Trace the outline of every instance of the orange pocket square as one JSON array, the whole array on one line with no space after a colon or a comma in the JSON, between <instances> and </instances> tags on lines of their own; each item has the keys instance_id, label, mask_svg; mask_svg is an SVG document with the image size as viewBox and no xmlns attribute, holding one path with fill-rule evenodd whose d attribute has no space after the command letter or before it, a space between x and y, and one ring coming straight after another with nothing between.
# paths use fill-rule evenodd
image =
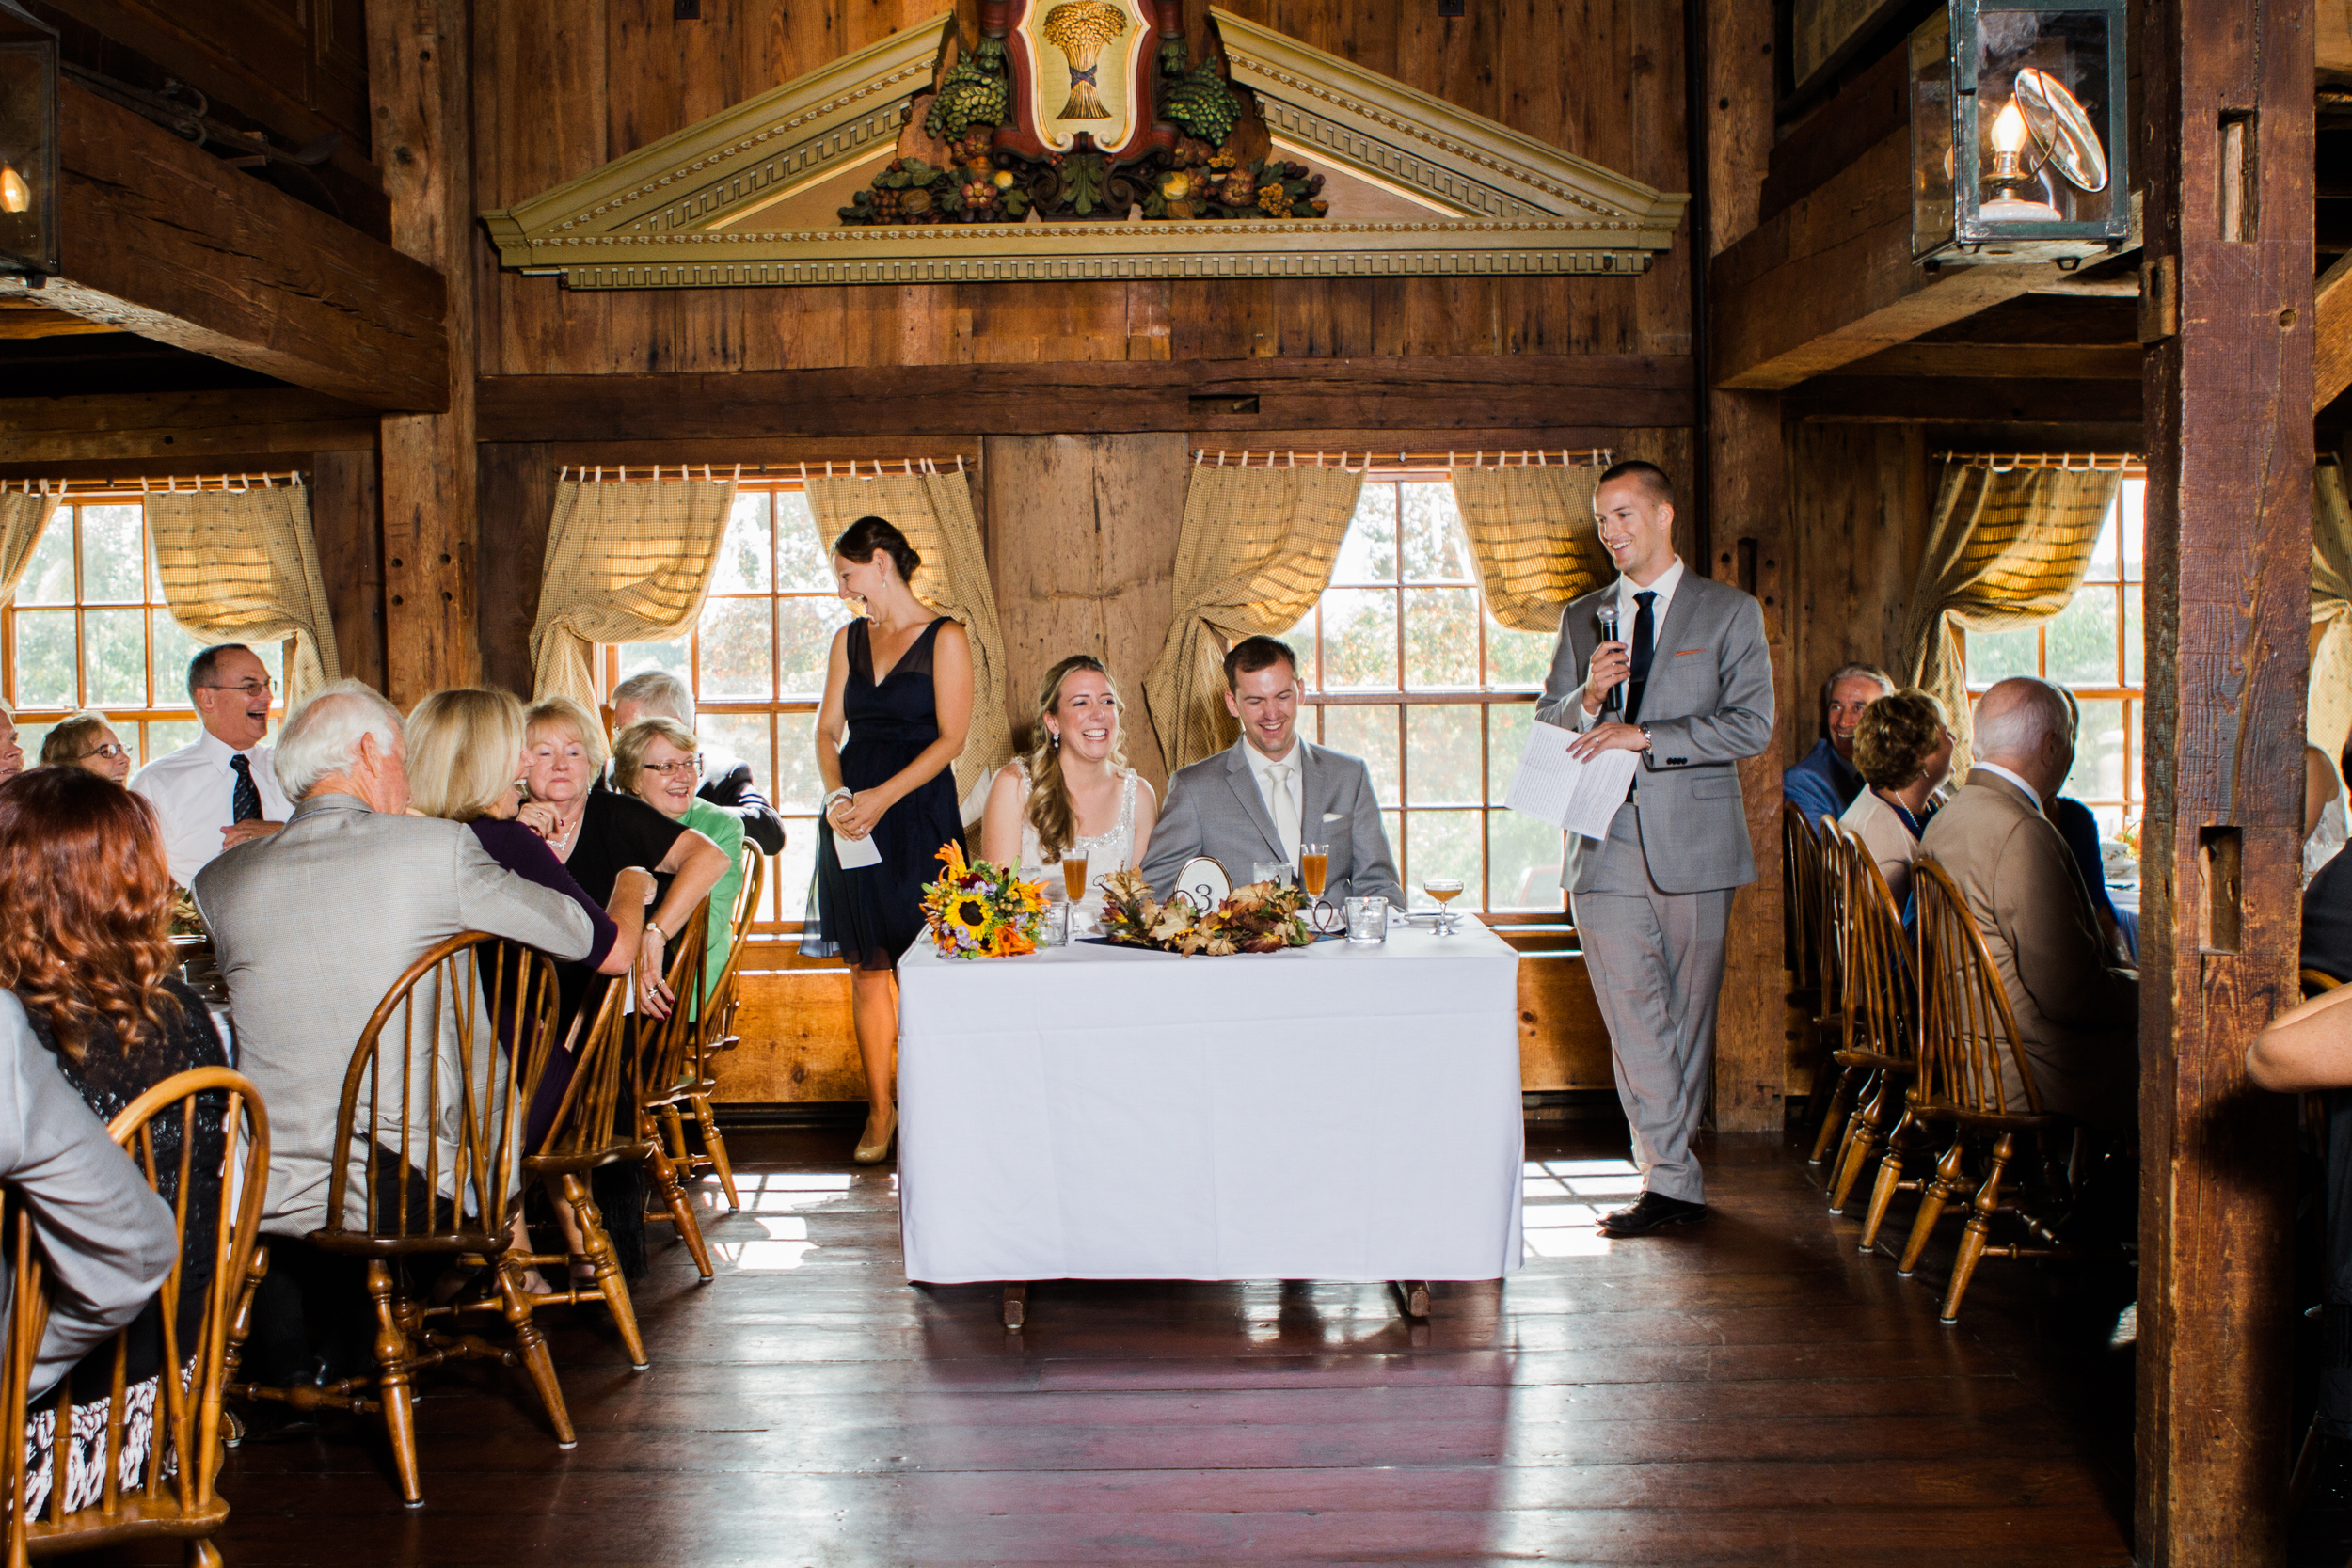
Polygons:
<instances>
[{"instance_id":1,"label":"orange pocket square","mask_svg":"<svg viewBox=\"0 0 2352 1568\"><path fill-rule=\"evenodd\" d=\"M1679 657L1704 653L1706 649L1694 647L1677 651L1673 657Z\"/></svg>"}]
</instances>

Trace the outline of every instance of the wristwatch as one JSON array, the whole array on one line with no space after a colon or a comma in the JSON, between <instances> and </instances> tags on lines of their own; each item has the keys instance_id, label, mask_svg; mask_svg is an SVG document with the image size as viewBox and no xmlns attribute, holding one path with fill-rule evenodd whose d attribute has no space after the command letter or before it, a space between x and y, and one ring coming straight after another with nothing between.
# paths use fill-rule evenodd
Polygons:
<instances>
[{"instance_id":1,"label":"wristwatch","mask_svg":"<svg viewBox=\"0 0 2352 1568\"><path fill-rule=\"evenodd\" d=\"M1649 724L1645 722L1637 725L1645 742L1643 750L1646 752L1650 750L1652 742L1651 732Z\"/></svg>"}]
</instances>

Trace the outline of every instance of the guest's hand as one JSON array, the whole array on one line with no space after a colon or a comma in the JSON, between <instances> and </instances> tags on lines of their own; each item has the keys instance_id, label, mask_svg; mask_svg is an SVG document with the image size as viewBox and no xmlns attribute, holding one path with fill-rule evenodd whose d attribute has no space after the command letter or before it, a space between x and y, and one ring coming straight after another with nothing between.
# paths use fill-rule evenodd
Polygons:
<instances>
[{"instance_id":1,"label":"guest's hand","mask_svg":"<svg viewBox=\"0 0 2352 1568\"><path fill-rule=\"evenodd\" d=\"M225 826L222 830L224 850L273 835L283 828L283 823L254 819Z\"/></svg>"},{"instance_id":2,"label":"guest's hand","mask_svg":"<svg viewBox=\"0 0 2352 1568\"><path fill-rule=\"evenodd\" d=\"M1630 665L1628 646L1624 641L1613 641L1601 643L1596 649L1589 664L1584 688L1583 708L1587 714L1598 713L1607 692L1629 678Z\"/></svg>"},{"instance_id":3,"label":"guest's hand","mask_svg":"<svg viewBox=\"0 0 2352 1568\"><path fill-rule=\"evenodd\" d=\"M1605 751L1625 750L1638 752L1648 750L1649 739L1637 725L1621 722L1608 722L1597 726L1586 732L1568 747L1569 755L1580 761L1588 761Z\"/></svg>"},{"instance_id":4,"label":"guest's hand","mask_svg":"<svg viewBox=\"0 0 2352 1568\"><path fill-rule=\"evenodd\" d=\"M553 805L546 802L525 802L518 808L516 819L544 840L554 839L560 828L557 811Z\"/></svg>"},{"instance_id":5,"label":"guest's hand","mask_svg":"<svg viewBox=\"0 0 2352 1568\"><path fill-rule=\"evenodd\" d=\"M652 873L641 867L626 867L616 875L616 887L630 890L631 895L629 901L641 907L652 903L658 892L658 882Z\"/></svg>"},{"instance_id":6,"label":"guest's hand","mask_svg":"<svg viewBox=\"0 0 2352 1568\"><path fill-rule=\"evenodd\" d=\"M866 839L887 809L888 804L877 789L857 793L834 807L830 819L838 832L851 839Z\"/></svg>"},{"instance_id":7,"label":"guest's hand","mask_svg":"<svg viewBox=\"0 0 2352 1568\"><path fill-rule=\"evenodd\" d=\"M658 928L649 928L644 932L641 943L635 979L639 1009L651 1019L663 1020L670 1016L674 995L665 983L665 939Z\"/></svg>"}]
</instances>

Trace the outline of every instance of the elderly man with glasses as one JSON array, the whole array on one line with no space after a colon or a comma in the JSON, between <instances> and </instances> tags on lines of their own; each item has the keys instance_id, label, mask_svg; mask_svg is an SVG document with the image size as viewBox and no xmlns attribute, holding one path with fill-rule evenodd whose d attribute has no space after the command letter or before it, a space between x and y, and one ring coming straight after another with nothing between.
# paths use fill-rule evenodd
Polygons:
<instances>
[{"instance_id":1,"label":"elderly man with glasses","mask_svg":"<svg viewBox=\"0 0 2352 1568\"><path fill-rule=\"evenodd\" d=\"M192 888L197 875L225 849L278 832L292 809L277 779L271 748L261 744L269 728L274 682L262 661L243 644L228 643L203 648L190 663L187 687L204 730L197 740L149 764L131 779L130 788L151 800L162 822L170 873L180 886Z\"/></svg>"}]
</instances>

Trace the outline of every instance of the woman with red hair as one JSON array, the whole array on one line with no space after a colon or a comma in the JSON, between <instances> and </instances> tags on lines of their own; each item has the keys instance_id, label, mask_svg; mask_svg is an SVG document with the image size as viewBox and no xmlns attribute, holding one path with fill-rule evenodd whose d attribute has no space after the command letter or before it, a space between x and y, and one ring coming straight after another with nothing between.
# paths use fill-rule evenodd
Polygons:
<instances>
[{"instance_id":1,"label":"woman with red hair","mask_svg":"<svg viewBox=\"0 0 2352 1568\"><path fill-rule=\"evenodd\" d=\"M110 1120L151 1086L184 1069L228 1065L218 1033L200 997L173 975L168 927L172 885L157 824L147 802L106 778L77 768L43 768L0 782L0 905L18 916L0 925L0 986L15 993L36 1036L101 1121ZM178 1344L193 1345L212 1272L225 1148L221 1104L199 1101L178 1308ZM144 1456L152 1435L162 1343L160 1313L153 1303L133 1326L123 1417L133 1431L124 1451ZM78 1414L63 1479L69 1510L96 1501L103 1481L104 1419L86 1428ZM113 1347L109 1341L71 1372L77 1405L103 1410L111 1391ZM180 1124L168 1117L154 1127L156 1164L166 1200L177 1201ZM32 1484L43 1496L57 1478L52 1459L54 1411L43 1411L27 1435L40 1452Z\"/></svg>"}]
</instances>

